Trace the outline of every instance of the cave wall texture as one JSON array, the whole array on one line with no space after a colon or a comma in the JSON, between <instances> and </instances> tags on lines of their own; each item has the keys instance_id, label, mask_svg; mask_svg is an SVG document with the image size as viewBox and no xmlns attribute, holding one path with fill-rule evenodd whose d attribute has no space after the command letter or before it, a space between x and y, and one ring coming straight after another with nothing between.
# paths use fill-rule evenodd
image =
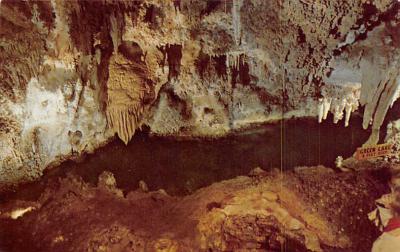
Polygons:
<instances>
[{"instance_id":1,"label":"cave wall texture","mask_svg":"<svg viewBox=\"0 0 400 252\"><path fill-rule=\"evenodd\" d=\"M83 152L90 152L109 140L116 133L126 144L132 137L136 129L146 125L152 133L160 135L217 137L236 129L246 128L253 124L277 120L281 118L313 116L322 122L330 111L336 121L348 125L351 113L364 106L364 128L372 127L373 132L367 144L376 143L379 139L379 129L389 108L399 96L400 78L400 25L399 2L392 0L269 0L204 0L82 1L75 0L27 1L1 0L0 8L0 188L18 181L27 181L40 177L44 168L56 162Z\"/></svg>"}]
</instances>

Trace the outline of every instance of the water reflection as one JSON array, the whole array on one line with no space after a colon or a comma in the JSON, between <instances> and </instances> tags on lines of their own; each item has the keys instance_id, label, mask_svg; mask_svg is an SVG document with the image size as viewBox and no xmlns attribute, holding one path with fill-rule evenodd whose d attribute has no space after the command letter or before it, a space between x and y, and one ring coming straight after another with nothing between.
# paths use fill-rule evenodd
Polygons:
<instances>
[{"instance_id":1,"label":"water reflection","mask_svg":"<svg viewBox=\"0 0 400 252\"><path fill-rule=\"evenodd\" d=\"M98 150L95 154L89 155L80 163L69 161L65 162L59 167L47 172L43 179L39 182L23 186L12 197L26 198L35 197L39 194L48 179L63 176L68 172L76 173L86 181L96 185L98 175L105 170L113 172L117 180L118 186L125 191L136 190L139 180L144 180L151 190L163 188L171 195L184 195L215 182L246 174L252 169L258 166L266 170L277 168L291 169L296 166L308 166L320 164L333 167L335 158L339 155L347 157L368 138L369 133L361 128L361 118L353 118L350 125L347 129L341 125L335 125L328 120L320 124L315 120L292 120L277 124L260 126L252 130L216 140L179 140L157 137L150 137L143 133L138 133L127 146L117 140Z\"/></svg>"}]
</instances>

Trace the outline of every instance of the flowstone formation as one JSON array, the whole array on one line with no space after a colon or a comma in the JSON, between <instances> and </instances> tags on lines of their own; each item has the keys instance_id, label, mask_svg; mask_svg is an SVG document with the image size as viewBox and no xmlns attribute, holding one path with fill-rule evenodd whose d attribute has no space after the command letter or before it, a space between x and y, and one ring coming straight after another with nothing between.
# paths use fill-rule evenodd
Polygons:
<instances>
[{"instance_id":1,"label":"flowstone formation","mask_svg":"<svg viewBox=\"0 0 400 252\"><path fill-rule=\"evenodd\" d=\"M2 0L0 4L1 39L0 130L0 188L19 181L31 180L40 176L44 168L66 158L96 149L116 134L126 143L132 138L136 129L146 125L152 133L162 135L216 137L255 124L284 118L312 116L322 121L332 111L336 122L343 120L345 125L351 124L350 116L360 105L364 107L364 128L372 124L373 133L368 143L377 143L379 130L387 111L399 95L399 2L394 0L314 1L303 0L263 1L259 0L205 1L201 0L85 1L22 1Z\"/></svg>"}]
</instances>

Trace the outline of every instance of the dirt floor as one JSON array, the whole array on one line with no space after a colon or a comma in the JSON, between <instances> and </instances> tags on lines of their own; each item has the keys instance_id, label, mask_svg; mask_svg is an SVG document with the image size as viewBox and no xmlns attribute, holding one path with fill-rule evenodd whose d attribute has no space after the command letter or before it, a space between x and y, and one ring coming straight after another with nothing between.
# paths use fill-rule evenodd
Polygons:
<instances>
[{"instance_id":1,"label":"dirt floor","mask_svg":"<svg viewBox=\"0 0 400 252\"><path fill-rule=\"evenodd\" d=\"M368 219L367 214L375 208L374 201L388 191L385 168L377 171L339 172L320 166L305 169L297 168L293 171L282 173L278 171L268 172L256 168L247 176L243 176L213 184L185 197L171 197L163 190L148 192L145 184L140 185L140 190L124 193L116 187L116 181L111 173L106 172L101 175L97 187L91 186L74 175L50 183L37 201L13 201L0 205L0 251L171 251L369 251L379 231ZM30 207L30 211L16 219L18 209L22 210Z\"/></svg>"}]
</instances>

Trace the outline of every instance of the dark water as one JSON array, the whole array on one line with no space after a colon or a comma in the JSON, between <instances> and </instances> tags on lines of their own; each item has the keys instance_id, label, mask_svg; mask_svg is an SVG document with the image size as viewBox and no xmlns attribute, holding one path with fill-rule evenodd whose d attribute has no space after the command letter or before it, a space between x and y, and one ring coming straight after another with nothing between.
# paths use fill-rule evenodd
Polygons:
<instances>
[{"instance_id":1,"label":"dark water","mask_svg":"<svg viewBox=\"0 0 400 252\"><path fill-rule=\"evenodd\" d=\"M152 191L162 188L172 195L182 195L190 193L197 189L211 184L215 182L246 174L252 169L258 166L266 170L277 168L290 169L296 166L308 166L321 164L332 167L337 156L350 157L357 148L368 139L369 132L361 129L361 118L352 118L350 126L346 128L341 124L335 125L328 120L319 125L316 119L286 121L282 123L261 126L246 132L215 140L178 140L156 137L150 137L143 133L138 133L126 147L121 141L116 140L92 154L85 157L82 162L67 161L58 167L47 172L42 181L22 186L18 191L1 198L36 198L48 180L53 178L62 177L69 171L82 177L85 181L96 184L98 175L107 170L112 172L115 176L119 187L125 191L136 190L139 181L144 180Z\"/></svg>"}]
</instances>

